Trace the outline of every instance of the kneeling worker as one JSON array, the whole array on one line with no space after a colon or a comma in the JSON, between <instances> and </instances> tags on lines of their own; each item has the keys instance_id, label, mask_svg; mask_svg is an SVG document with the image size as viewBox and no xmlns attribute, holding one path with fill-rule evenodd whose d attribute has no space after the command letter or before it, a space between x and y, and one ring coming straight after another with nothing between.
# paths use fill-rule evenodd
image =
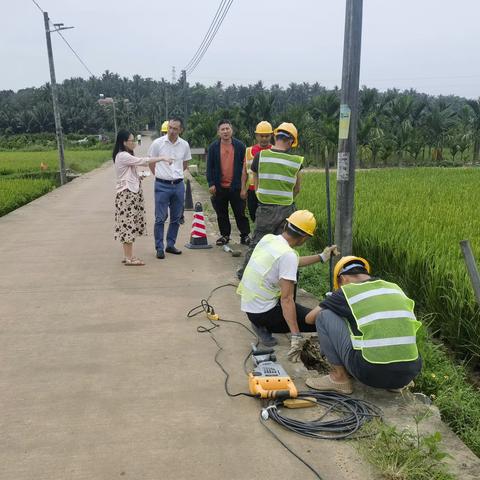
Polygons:
<instances>
[{"instance_id":1,"label":"kneeling worker","mask_svg":"<svg viewBox=\"0 0 480 480\"><path fill-rule=\"evenodd\" d=\"M241 296L241 309L246 313L262 343L267 346L274 346L277 342L271 333L291 333L291 347L288 353L288 358L295 362L299 360L303 345L305 341L301 332L310 331L315 331L315 326L306 324L305 317L311 310L295 303L294 294L298 268L316 263L320 261L327 262L332 254L337 250L335 246L326 247L322 253L308 256L300 257L294 248L304 244L307 240L313 236L316 226L316 221L312 213L307 210L302 210L292 213L287 219L287 224L282 234L278 235L269 234L264 236L257 245L247 265L237 291Z\"/></svg>"},{"instance_id":2,"label":"kneeling worker","mask_svg":"<svg viewBox=\"0 0 480 480\"><path fill-rule=\"evenodd\" d=\"M306 322L311 325L316 324L321 351L326 357L331 366L331 374L321 377L308 379L305 384L314 389L324 391L335 391L350 395L353 390L349 374L365 385L373 387L397 391L408 385L420 372L422 365L416 342L416 333L421 324L417 321L413 310L414 303L398 285L370 276L370 265L364 258L349 256L340 259L334 269L334 284L335 292L324 300L306 316Z\"/></svg>"}]
</instances>

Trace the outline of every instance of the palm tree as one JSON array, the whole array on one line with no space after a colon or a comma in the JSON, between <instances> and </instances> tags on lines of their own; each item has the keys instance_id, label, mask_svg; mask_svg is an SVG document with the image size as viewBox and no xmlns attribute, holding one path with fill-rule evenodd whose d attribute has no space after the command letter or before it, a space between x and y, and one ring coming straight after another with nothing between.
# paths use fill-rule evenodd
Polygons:
<instances>
[{"instance_id":1,"label":"palm tree","mask_svg":"<svg viewBox=\"0 0 480 480\"><path fill-rule=\"evenodd\" d=\"M471 126L472 133L474 141L473 150L473 162L477 164L479 157L480 135L480 98L476 100L467 100L467 104L472 109L473 115Z\"/></svg>"}]
</instances>

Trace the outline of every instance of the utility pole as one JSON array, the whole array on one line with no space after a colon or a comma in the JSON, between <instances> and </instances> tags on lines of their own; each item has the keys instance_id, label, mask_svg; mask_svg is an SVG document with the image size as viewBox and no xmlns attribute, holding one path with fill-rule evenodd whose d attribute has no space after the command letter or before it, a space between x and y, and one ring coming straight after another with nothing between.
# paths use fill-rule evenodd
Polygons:
<instances>
[{"instance_id":1,"label":"utility pole","mask_svg":"<svg viewBox=\"0 0 480 480\"><path fill-rule=\"evenodd\" d=\"M184 107L183 109L184 113L183 115L184 119L184 124L186 127L187 115L187 85L186 74L186 70L182 70L181 73L182 82L183 88L183 92Z\"/></svg>"},{"instance_id":2,"label":"utility pole","mask_svg":"<svg viewBox=\"0 0 480 480\"><path fill-rule=\"evenodd\" d=\"M43 12L47 46L49 62L51 85L51 92L52 96L54 117L59 158L60 178L61 186L66 183L63 134L60 113L58 103L56 79L50 33L75 27L63 27L63 24L54 24L55 29L50 31L49 19L48 12Z\"/></svg>"},{"instance_id":3,"label":"utility pole","mask_svg":"<svg viewBox=\"0 0 480 480\"><path fill-rule=\"evenodd\" d=\"M352 251L352 234L354 203L356 150L358 113L358 98L361 48L363 0L346 0L346 10L344 44L339 131L337 167L337 194L335 228L335 242L343 256L350 255Z\"/></svg>"}]
</instances>

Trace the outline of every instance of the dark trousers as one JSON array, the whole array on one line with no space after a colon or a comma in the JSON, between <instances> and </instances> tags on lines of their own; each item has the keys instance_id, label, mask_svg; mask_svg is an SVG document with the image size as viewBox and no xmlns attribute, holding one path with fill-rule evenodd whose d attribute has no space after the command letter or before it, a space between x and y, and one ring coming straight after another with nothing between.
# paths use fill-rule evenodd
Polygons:
<instances>
[{"instance_id":1,"label":"dark trousers","mask_svg":"<svg viewBox=\"0 0 480 480\"><path fill-rule=\"evenodd\" d=\"M263 237L268 234L273 234L278 235L282 233L284 228L286 218L297 209L294 203L288 206L278 205L272 205L259 203L256 212L256 219L255 226L252 238L245 256L244 262L241 270L242 274L256 246Z\"/></svg>"},{"instance_id":2,"label":"dark trousers","mask_svg":"<svg viewBox=\"0 0 480 480\"><path fill-rule=\"evenodd\" d=\"M289 333L290 329L283 315L283 313L280 302L275 307L268 311L263 313L247 313L249 320L258 327L264 327L272 333ZM311 310L311 309L295 303L298 327L301 332L312 332L316 331L316 326L305 323L305 317Z\"/></svg>"},{"instance_id":3,"label":"dark trousers","mask_svg":"<svg viewBox=\"0 0 480 480\"><path fill-rule=\"evenodd\" d=\"M252 222L255 222L256 212L258 205L258 200L256 195L255 190L248 190L247 195L247 205L249 213L250 219L251 217Z\"/></svg>"},{"instance_id":4,"label":"dark trousers","mask_svg":"<svg viewBox=\"0 0 480 480\"><path fill-rule=\"evenodd\" d=\"M236 224L241 236L247 236L250 232L249 222L245 214L245 201L240 198L240 190L232 190L228 188L221 188L217 190L215 195L211 197L212 204L217 216L218 227L222 236L226 237L230 237L231 231L231 225L229 217L229 212L228 208L230 203L235 219Z\"/></svg>"},{"instance_id":5,"label":"dark trousers","mask_svg":"<svg viewBox=\"0 0 480 480\"><path fill-rule=\"evenodd\" d=\"M169 209L170 211L170 222L167 233L167 247L174 247L176 241L184 205L184 193L185 189L183 181L176 184L167 184L155 181L155 224L154 228L155 246L156 250L164 250L164 225L167 219Z\"/></svg>"}]
</instances>

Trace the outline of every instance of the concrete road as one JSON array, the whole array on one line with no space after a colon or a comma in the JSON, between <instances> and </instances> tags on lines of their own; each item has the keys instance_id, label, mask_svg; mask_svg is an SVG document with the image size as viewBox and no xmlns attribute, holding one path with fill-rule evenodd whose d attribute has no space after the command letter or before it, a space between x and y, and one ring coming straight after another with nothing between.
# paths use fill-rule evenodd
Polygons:
<instances>
[{"instance_id":1,"label":"concrete road","mask_svg":"<svg viewBox=\"0 0 480 480\"><path fill-rule=\"evenodd\" d=\"M189 320L185 314L216 286L233 281L233 260L219 248L208 250L185 250L181 256L167 255L166 260L156 260L152 236L137 240L135 254L146 260L146 267L124 267L120 244L113 240L114 171L110 163L0 219L0 433L0 479L5 480L100 480L120 478L153 480L166 479L309 479L315 477L265 430L258 420L259 401L246 397L230 398L224 393L224 376L212 360L217 350L209 335L196 333L198 325L209 325L203 315ZM276 429L282 439L329 480L373 478L350 445L308 440ZM239 326L224 324L214 332L224 349L219 358L231 375L230 388L233 393L248 390L241 365L253 338ZM244 321L233 287L218 291L211 300L224 318ZM153 182L151 176L145 182L149 231L153 233ZM179 248L189 239L192 213L186 212L186 225L180 229Z\"/></svg>"}]
</instances>

